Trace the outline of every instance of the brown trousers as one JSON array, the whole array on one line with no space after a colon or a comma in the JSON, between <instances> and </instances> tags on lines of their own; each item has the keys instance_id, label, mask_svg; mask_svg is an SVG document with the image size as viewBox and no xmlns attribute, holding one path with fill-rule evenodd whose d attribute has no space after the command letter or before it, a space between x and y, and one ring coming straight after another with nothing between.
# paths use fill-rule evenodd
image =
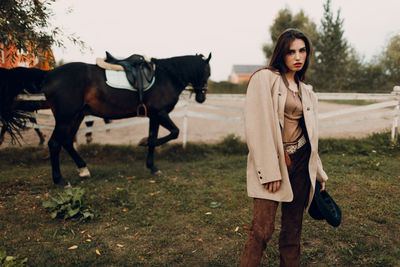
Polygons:
<instances>
[{"instance_id":1,"label":"brown trousers","mask_svg":"<svg viewBox=\"0 0 400 267\"><path fill-rule=\"evenodd\" d=\"M302 225L303 213L308 200L310 185L310 181L308 169L308 165L310 154L310 149L309 142L295 153L290 156L291 160L291 164L288 168L289 176L294 196L293 202L282 202L281 209L282 213L281 224L281 229L279 238L280 266L296 267L300 265L300 240ZM260 264L262 256L268 242L271 238L273 233L276 213L279 202L266 199L254 199L254 209L252 221L244 247L240 267L246 267L257 266Z\"/></svg>"}]
</instances>

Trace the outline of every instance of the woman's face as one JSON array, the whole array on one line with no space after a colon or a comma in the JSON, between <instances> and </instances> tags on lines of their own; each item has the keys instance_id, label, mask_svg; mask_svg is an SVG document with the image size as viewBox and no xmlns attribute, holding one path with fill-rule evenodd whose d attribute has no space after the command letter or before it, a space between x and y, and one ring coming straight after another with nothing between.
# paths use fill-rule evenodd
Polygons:
<instances>
[{"instance_id":1,"label":"woman's face","mask_svg":"<svg viewBox=\"0 0 400 267\"><path fill-rule=\"evenodd\" d=\"M290 72L296 72L302 69L304 65L307 55L305 42L301 39L296 39L291 42L289 51L288 52L285 56L285 63Z\"/></svg>"}]
</instances>

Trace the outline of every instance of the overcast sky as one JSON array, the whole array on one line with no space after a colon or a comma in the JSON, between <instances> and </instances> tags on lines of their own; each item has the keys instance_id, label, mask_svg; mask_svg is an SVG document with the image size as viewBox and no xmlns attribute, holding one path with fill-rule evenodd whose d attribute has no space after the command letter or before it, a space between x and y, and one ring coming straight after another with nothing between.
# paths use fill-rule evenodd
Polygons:
<instances>
[{"instance_id":1,"label":"overcast sky","mask_svg":"<svg viewBox=\"0 0 400 267\"><path fill-rule=\"evenodd\" d=\"M110 1L90 0L58 0L53 7L56 14L54 24L60 27L67 33L73 33L80 37L93 50L82 53L70 43L66 43L68 49L53 48L56 59L66 62L79 61L94 63L96 57L104 57L106 50L121 58L135 53L158 58L163 58L200 53L207 55L212 52L211 66L212 70L211 79L215 81L227 80L233 64L266 64L262 48L263 44L269 42L269 29L280 9L287 7L295 14L301 9L319 26L323 11L324 0L240 0L114 0ZM344 20L345 37L356 50L368 60L383 49L393 34L400 34L400 0L332 0L332 11L341 10L341 16Z\"/></svg>"}]
</instances>

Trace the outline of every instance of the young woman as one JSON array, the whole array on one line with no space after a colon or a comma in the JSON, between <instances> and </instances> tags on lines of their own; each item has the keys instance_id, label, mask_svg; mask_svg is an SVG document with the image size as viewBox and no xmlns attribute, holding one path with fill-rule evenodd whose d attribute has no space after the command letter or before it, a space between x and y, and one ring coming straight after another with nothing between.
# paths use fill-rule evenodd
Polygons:
<instances>
[{"instance_id":1,"label":"young woman","mask_svg":"<svg viewBox=\"0 0 400 267\"><path fill-rule=\"evenodd\" d=\"M242 254L241 266L258 266L260 262L267 243L271 237L274 230L274 223L278 204L282 202L281 206L282 214L279 240L280 260L281 266L300 266L300 238L302 225L303 213L310 205L313 197L316 180L320 182L324 191L327 177L318 154L317 97L312 91L312 87L303 83L312 51L311 44L307 37L300 31L296 29L288 29L281 34L277 41L268 67L255 72L250 79L247 90L245 108L245 130L247 143L249 151L247 166L247 188L248 196L254 198L254 212L252 222Z\"/></svg>"}]
</instances>

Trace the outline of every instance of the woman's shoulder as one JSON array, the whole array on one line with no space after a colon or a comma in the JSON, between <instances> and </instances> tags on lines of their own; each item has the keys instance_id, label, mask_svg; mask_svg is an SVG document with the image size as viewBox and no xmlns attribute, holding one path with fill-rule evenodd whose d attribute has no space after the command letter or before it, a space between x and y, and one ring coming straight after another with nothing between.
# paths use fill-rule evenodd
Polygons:
<instances>
[{"instance_id":1,"label":"woman's shoulder","mask_svg":"<svg viewBox=\"0 0 400 267\"><path fill-rule=\"evenodd\" d=\"M300 82L303 88L305 88L308 92L313 93L313 86L311 84L307 84L303 82Z\"/></svg>"},{"instance_id":2,"label":"woman's shoulder","mask_svg":"<svg viewBox=\"0 0 400 267\"><path fill-rule=\"evenodd\" d=\"M280 75L279 71L277 71L267 68L269 67L264 67L262 68L261 68L256 71L251 75L250 79L254 77L263 77L269 79L271 79L279 77Z\"/></svg>"},{"instance_id":3,"label":"woman's shoulder","mask_svg":"<svg viewBox=\"0 0 400 267\"><path fill-rule=\"evenodd\" d=\"M317 98L317 96L315 92L313 90L313 86L311 84L307 84L303 82L301 82L301 86L305 89L306 93L307 91L311 97Z\"/></svg>"}]
</instances>

